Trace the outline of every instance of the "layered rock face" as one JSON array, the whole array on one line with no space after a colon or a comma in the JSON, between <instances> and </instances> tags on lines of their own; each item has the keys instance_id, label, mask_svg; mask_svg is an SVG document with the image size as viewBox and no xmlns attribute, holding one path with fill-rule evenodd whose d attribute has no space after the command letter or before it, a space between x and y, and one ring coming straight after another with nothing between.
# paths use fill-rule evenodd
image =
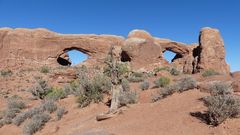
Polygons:
<instances>
[{"instance_id":1,"label":"layered rock face","mask_svg":"<svg viewBox=\"0 0 240 135\"><path fill-rule=\"evenodd\" d=\"M126 39L120 36L110 35L79 34L60 34L44 29L20 29L0 28L0 68L9 68L27 66L40 65L59 66L57 65L69 66L71 63L67 54L68 51L75 49L88 55L88 59L83 64L90 65L103 65L104 60L106 57L111 46L115 47L117 57L123 62L129 62L133 69L138 69L147 67L156 64L161 66L174 65L177 69L186 73L194 73L203 71L209 69L213 69L222 73L229 73L229 67L225 61L225 54L224 43L218 30L209 28L205 28L201 30L199 44L189 45L165 39L161 39L153 36L147 32L142 30L135 30L131 31ZM164 51L171 51L177 54L171 63L168 63L163 56Z\"/></svg>"}]
</instances>

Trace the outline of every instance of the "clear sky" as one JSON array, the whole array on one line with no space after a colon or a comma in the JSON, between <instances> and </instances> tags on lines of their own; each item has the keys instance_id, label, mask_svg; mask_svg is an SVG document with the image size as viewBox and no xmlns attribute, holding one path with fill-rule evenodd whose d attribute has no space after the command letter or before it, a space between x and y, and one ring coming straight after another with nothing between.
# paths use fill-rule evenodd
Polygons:
<instances>
[{"instance_id":1,"label":"clear sky","mask_svg":"<svg viewBox=\"0 0 240 135\"><path fill-rule=\"evenodd\" d=\"M146 30L156 37L167 38L186 43L193 43L197 42L200 29L207 26L220 29L225 42L225 46L227 54L227 61L230 65L232 71L240 70L239 54L240 50L240 0L0 0L0 27L19 27L34 28L43 27L61 33L85 33L108 34L113 34L127 36L128 32L133 29L142 29ZM74 53L73 56L77 56Z\"/></svg>"}]
</instances>

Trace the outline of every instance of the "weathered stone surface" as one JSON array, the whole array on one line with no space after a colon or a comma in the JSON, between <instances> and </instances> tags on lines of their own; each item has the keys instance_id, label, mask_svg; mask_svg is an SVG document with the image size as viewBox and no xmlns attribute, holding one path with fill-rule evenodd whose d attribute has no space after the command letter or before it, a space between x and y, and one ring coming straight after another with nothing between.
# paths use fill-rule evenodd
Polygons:
<instances>
[{"instance_id":1,"label":"weathered stone surface","mask_svg":"<svg viewBox=\"0 0 240 135\"><path fill-rule=\"evenodd\" d=\"M93 64L102 63L108 52L111 45L121 45L124 40L125 39L119 36L105 35L92 35L94 34L84 35L79 34L73 35L69 34L69 35L58 34L44 29L9 29L3 28L5 29L0 29L0 67L15 67L27 65L36 65L40 64L53 65L57 65L58 63L57 59L60 57L67 61L68 61L68 57L66 52L73 49L76 49L88 55L88 60L85 62L88 64Z\"/></svg>"},{"instance_id":2,"label":"weathered stone surface","mask_svg":"<svg viewBox=\"0 0 240 135\"><path fill-rule=\"evenodd\" d=\"M69 66L71 62L67 53L69 51L75 49L80 51L88 55L88 59L82 64L89 65L102 65L104 60L108 53L111 46L113 45L115 49L115 56L123 62L129 62L133 70L144 68L147 69L153 65L163 66L170 65L174 65L177 69L186 73L194 73L203 71L209 69L213 69L221 73L229 73L229 67L225 61L225 51L223 41L218 30L209 28L205 28L201 30L199 44L190 45L165 39L161 39L153 36L147 32L142 30L134 30L130 32L127 39L120 36L108 35L80 34L60 34L44 29L25 29L19 28L15 29L7 28L0 28L0 68L17 68L22 66L47 65L51 66L62 65ZM164 59L163 54L167 50L177 54L170 64Z\"/></svg>"},{"instance_id":3,"label":"weathered stone surface","mask_svg":"<svg viewBox=\"0 0 240 135\"><path fill-rule=\"evenodd\" d=\"M200 71L208 69L213 69L218 72L227 74L230 72L229 65L226 63L225 58L226 53L225 55L224 43L219 31L220 30L209 28L203 28L200 33L200 44L199 48L200 48L199 62L197 66L197 69Z\"/></svg>"},{"instance_id":4,"label":"weathered stone surface","mask_svg":"<svg viewBox=\"0 0 240 135\"><path fill-rule=\"evenodd\" d=\"M134 30L129 33L128 39L126 39L122 48L123 51L123 55L127 55L127 56L129 59L125 61L129 61L130 62L133 69L141 68L142 67L153 63L157 63L161 61L162 55L162 51L161 46L156 45L152 36L148 33L144 31L140 30Z\"/></svg>"}]
</instances>

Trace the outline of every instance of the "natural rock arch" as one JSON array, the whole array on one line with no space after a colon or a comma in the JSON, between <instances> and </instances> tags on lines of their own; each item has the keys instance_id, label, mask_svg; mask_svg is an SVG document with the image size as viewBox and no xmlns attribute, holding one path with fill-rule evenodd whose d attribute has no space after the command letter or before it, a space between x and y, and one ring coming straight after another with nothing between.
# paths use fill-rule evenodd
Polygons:
<instances>
[{"instance_id":1,"label":"natural rock arch","mask_svg":"<svg viewBox=\"0 0 240 135\"><path fill-rule=\"evenodd\" d=\"M59 54L57 58L57 61L60 65L65 66L69 66L72 64L72 60L71 62L69 55L68 54L69 51L76 50L88 56L87 57L91 56L90 55L89 51L81 48L75 47L69 47L71 48L67 48L63 49L62 53Z\"/></svg>"}]
</instances>

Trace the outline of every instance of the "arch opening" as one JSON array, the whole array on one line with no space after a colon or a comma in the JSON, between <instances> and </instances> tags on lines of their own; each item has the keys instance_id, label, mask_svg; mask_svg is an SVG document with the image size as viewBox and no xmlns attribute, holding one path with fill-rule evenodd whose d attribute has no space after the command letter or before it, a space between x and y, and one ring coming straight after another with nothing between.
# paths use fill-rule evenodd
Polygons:
<instances>
[{"instance_id":1,"label":"arch opening","mask_svg":"<svg viewBox=\"0 0 240 135\"><path fill-rule=\"evenodd\" d=\"M131 62L131 58L130 57L127 53L128 52L122 51L121 54L121 61L124 62Z\"/></svg>"},{"instance_id":2,"label":"arch opening","mask_svg":"<svg viewBox=\"0 0 240 135\"><path fill-rule=\"evenodd\" d=\"M171 51L165 50L163 53L163 55L166 61L167 59L168 63L172 63L175 59L180 58L181 58L180 55Z\"/></svg>"},{"instance_id":3,"label":"arch opening","mask_svg":"<svg viewBox=\"0 0 240 135\"><path fill-rule=\"evenodd\" d=\"M77 49L67 49L69 50L65 50L63 54L60 55L57 59L57 61L60 65L65 66L74 66L79 64L83 62L88 59L88 55L81 51Z\"/></svg>"}]
</instances>

